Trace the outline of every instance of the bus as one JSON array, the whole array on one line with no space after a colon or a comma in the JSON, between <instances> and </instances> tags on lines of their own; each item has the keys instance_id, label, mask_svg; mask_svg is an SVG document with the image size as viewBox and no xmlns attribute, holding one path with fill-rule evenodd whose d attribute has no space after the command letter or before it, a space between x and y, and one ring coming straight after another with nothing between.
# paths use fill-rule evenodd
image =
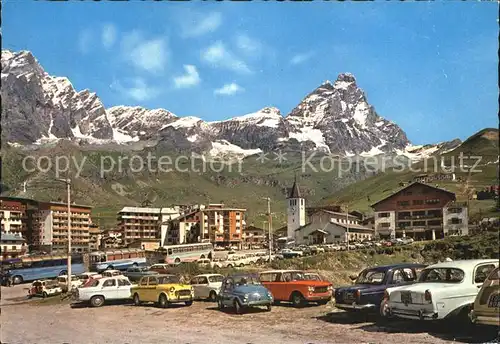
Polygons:
<instances>
[{"instance_id":1,"label":"bus","mask_svg":"<svg viewBox=\"0 0 500 344\"><path fill-rule=\"evenodd\" d=\"M213 251L214 249L212 243L195 243L193 244L167 245L162 248L162 252L166 252L165 263L170 264L178 264L182 262L193 262L199 259L207 258L211 259L213 256Z\"/></svg>"},{"instance_id":2,"label":"bus","mask_svg":"<svg viewBox=\"0 0 500 344\"><path fill-rule=\"evenodd\" d=\"M132 248L125 249L118 249L106 251L98 251L89 253L90 271L101 272L108 269L125 270L130 267L134 267L146 264L146 257L145 250Z\"/></svg>"},{"instance_id":3,"label":"bus","mask_svg":"<svg viewBox=\"0 0 500 344\"><path fill-rule=\"evenodd\" d=\"M10 271L12 278L13 284L17 284L42 279L48 279L67 274L67 255L33 255L29 256L19 257L1 261L2 272ZM72 259L71 270L72 274L80 274L84 272L85 268L82 255L72 255Z\"/></svg>"}]
</instances>

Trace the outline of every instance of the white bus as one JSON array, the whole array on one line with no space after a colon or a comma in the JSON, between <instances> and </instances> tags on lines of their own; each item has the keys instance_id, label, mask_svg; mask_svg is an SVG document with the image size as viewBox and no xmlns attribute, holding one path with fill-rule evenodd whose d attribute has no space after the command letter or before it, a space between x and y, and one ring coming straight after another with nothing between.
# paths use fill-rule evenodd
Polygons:
<instances>
[{"instance_id":1,"label":"white bus","mask_svg":"<svg viewBox=\"0 0 500 344\"><path fill-rule=\"evenodd\" d=\"M193 262L199 259L207 258L212 259L214 249L212 243L195 243L193 244L167 245L163 247L163 251L166 252L165 263L170 264L177 264L183 262Z\"/></svg>"}]
</instances>

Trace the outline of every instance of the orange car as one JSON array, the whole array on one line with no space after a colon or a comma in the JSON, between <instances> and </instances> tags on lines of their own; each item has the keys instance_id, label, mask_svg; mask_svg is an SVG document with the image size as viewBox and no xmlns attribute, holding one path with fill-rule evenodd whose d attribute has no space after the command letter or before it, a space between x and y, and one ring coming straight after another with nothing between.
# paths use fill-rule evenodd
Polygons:
<instances>
[{"instance_id":1,"label":"orange car","mask_svg":"<svg viewBox=\"0 0 500 344\"><path fill-rule=\"evenodd\" d=\"M320 304L326 304L332 297L332 292L333 288L331 283L324 281L317 281L308 279L305 275L303 271L297 270L276 270L272 271L260 272L260 281L273 295L275 302L285 301L289 301L296 307L300 307L310 302L316 302Z\"/></svg>"}]
</instances>

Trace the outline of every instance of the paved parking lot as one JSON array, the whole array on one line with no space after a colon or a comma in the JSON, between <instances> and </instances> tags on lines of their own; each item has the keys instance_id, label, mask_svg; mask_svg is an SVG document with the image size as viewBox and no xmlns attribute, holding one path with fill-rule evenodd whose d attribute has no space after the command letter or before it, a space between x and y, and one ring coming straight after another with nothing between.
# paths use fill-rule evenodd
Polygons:
<instances>
[{"instance_id":1,"label":"paved parking lot","mask_svg":"<svg viewBox=\"0 0 500 344\"><path fill-rule=\"evenodd\" d=\"M127 304L110 305L99 308L79 307L73 308L66 302L61 302L59 297L43 300L29 300L25 299L27 284L10 288L2 288L1 342L10 344L45 343L121 343L150 343L159 342L176 344L241 343L248 344L313 343L445 343L450 341L483 343L495 337L491 330L477 329L471 332L461 333L454 329L406 321L391 322L386 325L377 324L375 318L355 317L343 312L331 312L335 310L331 305L307 307L298 310L287 306L275 306L270 313L258 310L252 310L246 314L238 315L217 310L215 304L204 302L195 302L191 307L179 306L167 309L161 309L152 305L138 307Z\"/></svg>"}]
</instances>

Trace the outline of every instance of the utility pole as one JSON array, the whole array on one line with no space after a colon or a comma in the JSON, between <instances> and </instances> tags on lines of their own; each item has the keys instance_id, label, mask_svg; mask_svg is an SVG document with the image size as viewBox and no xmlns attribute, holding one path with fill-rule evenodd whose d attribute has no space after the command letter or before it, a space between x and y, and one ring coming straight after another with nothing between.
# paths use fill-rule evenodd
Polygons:
<instances>
[{"instance_id":1,"label":"utility pole","mask_svg":"<svg viewBox=\"0 0 500 344\"><path fill-rule=\"evenodd\" d=\"M349 221L348 204L346 207L346 228L347 244L347 251L349 251Z\"/></svg>"},{"instance_id":2,"label":"utility pole","mask_svg":"<svg viewBox=\"0 0 500 344\"><path fill-rule=\"evenodd\" d=\"M271 262L272 256L272 236L271 232L272 226L272 220L271 207L270 205L271 199L268 197L264 199L268 200L267 201L267 205L268 225L268 238L269 258L269 262Z\"/></svg>"}]
</instances>

